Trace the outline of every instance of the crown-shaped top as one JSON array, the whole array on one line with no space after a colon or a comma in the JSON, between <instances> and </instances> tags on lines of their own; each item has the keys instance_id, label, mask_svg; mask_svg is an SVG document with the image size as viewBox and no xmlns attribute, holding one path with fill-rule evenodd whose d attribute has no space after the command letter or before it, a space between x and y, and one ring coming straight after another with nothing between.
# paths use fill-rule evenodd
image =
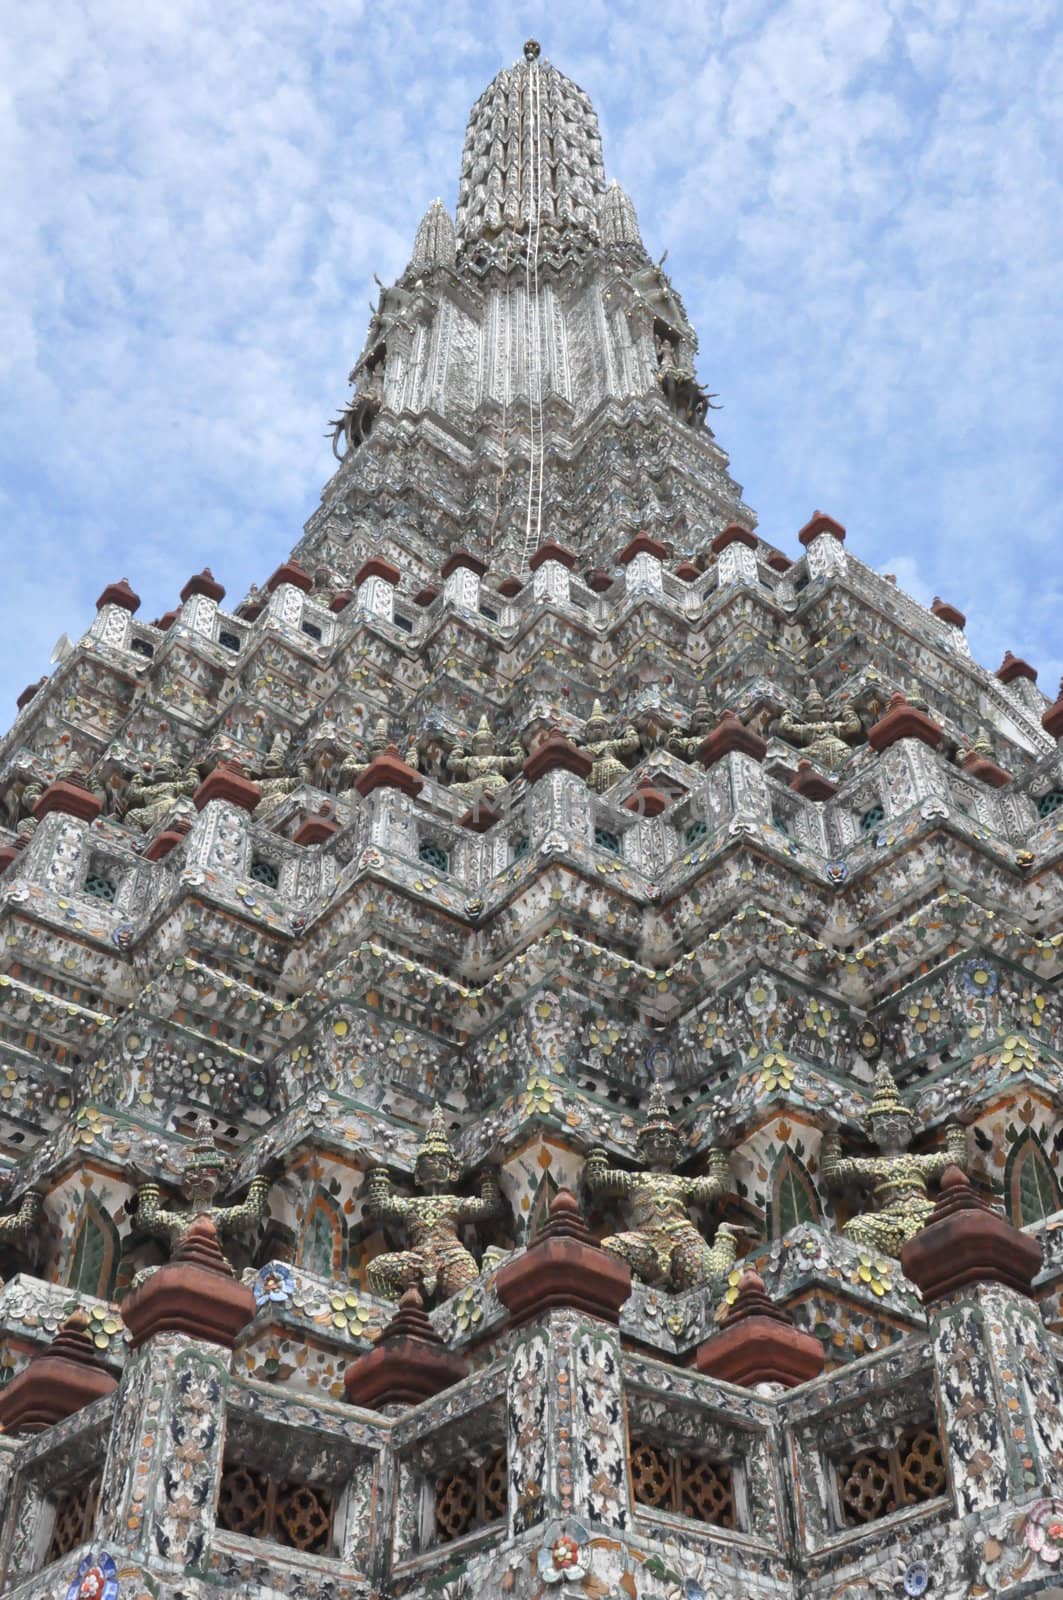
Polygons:
<instances>
[{"instance_id":1,"label":"crown-shaped top","mask_svg":"<svg viewBox=\"0 0 1063 1600\"><path fill-rule=\"evenodd\" d=\"M901 1100L895 1081L887 1066L881 1065L875 1073L873 1096L867 1114L869 1121L881 1115L890 1114L900 1114L914 1120L913 1113Z\"/></svg>"},{"instance_id":2,"label":"crown-shaped top","mask_svg":"<svg viewBox=\"0 0 1063 1600\"><path fill-rule=\"evenodd\" d=\"M529 39L524 48L524 60L499 73L474 105L467 125L457 207L458 237L465 245L507 234L539 238L575 230L594 241L598 239L598 210L605 183L598 120L587 94L541 57L538 42Z\"/></svg>"}]
</instances>

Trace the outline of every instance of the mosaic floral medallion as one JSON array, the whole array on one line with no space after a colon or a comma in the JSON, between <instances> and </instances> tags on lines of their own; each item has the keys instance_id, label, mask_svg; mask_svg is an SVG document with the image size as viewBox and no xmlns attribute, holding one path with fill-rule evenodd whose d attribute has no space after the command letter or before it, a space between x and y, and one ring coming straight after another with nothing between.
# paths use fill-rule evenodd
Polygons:
<instances>
[{"instance_id":1,"label":"mosaic floral medallion","mask_svg":"<svg viewBox=\"0 0 1063 1600\"><path fill-rule=\"evenodd\" d=\"M119 1588L116 1566L112 1557L104 1551L96 1555L90 1554L83 1559L78 1569L77 1574L67 1590L65 1600L117 1600Z\"/></svg>"},{"instance_id":2,"label":"mosaic floral medallion","mask_svg":"<svg viewBox=\"0 0 1063 1600\"><path fill-rule=\"evenodd\" d=\"M589 1569L587 1546L589 1536L585 1528L577 1522L569 1521L548 1531L548 1543L543 1545L537 1553L536 1566L540 1577L549 1585L567 1580L577 1581L587 1576Z\"/></svg>"},{"instance_id":3,"label":"mosaic floral medallion","mask_svg":"<svg viewBox=\"0 0 1063 1600\"><path fill-rule=\"evenodd\" d=\"M1057 1564L1063 1556L1063 1500L1047 1499L1037 1503L1028 1514L1025 1527L1025 1541L1028 1548L1037 1554L1042 1561L1048 1564Z\"/></svg>"}]
</instances>

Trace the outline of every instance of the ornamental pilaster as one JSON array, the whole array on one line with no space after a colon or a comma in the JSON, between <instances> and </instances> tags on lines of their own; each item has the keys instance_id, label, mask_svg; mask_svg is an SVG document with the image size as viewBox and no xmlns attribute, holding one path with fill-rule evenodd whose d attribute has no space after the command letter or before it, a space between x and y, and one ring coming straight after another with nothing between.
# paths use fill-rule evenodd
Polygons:
<instances>
[{"instance_id":1,"label":"ornamental pilaster","mask_svg":"<svg viewBox=\"0 0 1063 1600\"><path fill-rule=\"evenodd\" d=\"M200 812L187 837L184 848L185 871L195 870L213 872L230 879L247 878L251 858L251 825L249 813L241 807L222 799L209 800Z\"/></svg>"},{"instance_id":2,"label":"ornamental pilaster","mask_svg":"<svg viewBox=\"0 0 1063 1600\"><path fill-rule=\"evenodd\" d=\"M509 1438L510 1530L514 1534L567 1517L582 1518L619 1530L629 1527L630 1518L619 1335L608 1323L557 1310L524 1328L514 1348L508 1375L507 1396Z\"/></svg>"},{"instance_id":3,"label":"ornamental pilaster","mask_svg":"<svg viewBox=\"0 0 1063 1600\"><path fill-rule=\"evenodd\" d=\"M886 818L891 819L904 815L917 805L936 801L946 810L950 797L949 783L942 758L919 738L903 738L880 754L878 768L881 798Z\"/></svg>"},{"instance_id":4,"label":"ornamental pilaster","mask_svg":"<svg viewBox=\"0 0 1063 1600\"><path fill-rule=\"evenodd\" d=\"M128 1356L116 1399L115 1420L104 1467L96 1525L97 1539L116 1555L174 1575L201 1564L213 1531L225 1436L224 1403L229 1380L228 1352L209 1343L178 1334L158 1334Z\"/></svg>"},{"instance_id":5,"label":"ornamental pilaster","mask_svg":"<svg viewBox=\"0 0 1063 1600\"><path fill-rule=\"evenodd\" d=\"M1063 1394L1056 1357L1035 1301L1002 1284L978 1284L936 1301L931 1309L930 1332L943 1425L942 1438L961 1515L990 1510L1006 1500L1020 1500L1031 1495L1063 1496Z\"/></svg>"},{"instance_id":6,"label":"ornamental pilaster","mask_svg":"<svg viewBox=\"0 0 1063 1600\"><path fill-rule=\"evenodd\" d=\"M824 532L819 534L810 541L806 549L806 562L809 579L844 575L847 568L847 559L843 544L832 533Z\"/></svg>"}]
</instances>

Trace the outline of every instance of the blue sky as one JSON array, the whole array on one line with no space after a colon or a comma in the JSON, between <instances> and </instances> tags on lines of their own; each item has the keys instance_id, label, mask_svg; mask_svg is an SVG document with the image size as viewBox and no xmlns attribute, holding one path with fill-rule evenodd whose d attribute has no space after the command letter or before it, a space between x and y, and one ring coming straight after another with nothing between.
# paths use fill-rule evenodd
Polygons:
<instances>
[{"instance_id":1,"label":"blue sky","mask_svg":"<svg viewBox=\"0 0 1063 1600\"><path fill-rule=\"evenodd\" d=\"M487 82L534 34L545 55L589 92L601 119L607 172L632 193L650 253L662 254L700 335L700 373L725 406L713 425L766 535L794 554L797 530L817 506L848 524L850 548L926 602L937 592L965 610L975 655L994 668L1007 647L1033 661L1052 694L1060 672L1061 333L1063 12L1048 0L734 0L534 6L274 0L229 9L201 0L54 0L47 6L6 6L0 22L0 204L7 247L0 255L0 515L5 526L0 720L23 685L43 672L59 632L82 633L104 582L128 575L149 619L170 607L188 574L209 562L235 601L291 549L333 466L325 431L363 340L376 273L387 282L404 268L420 215L437 193L453 208L466 113Z\"/></svg>"}]
</instances>

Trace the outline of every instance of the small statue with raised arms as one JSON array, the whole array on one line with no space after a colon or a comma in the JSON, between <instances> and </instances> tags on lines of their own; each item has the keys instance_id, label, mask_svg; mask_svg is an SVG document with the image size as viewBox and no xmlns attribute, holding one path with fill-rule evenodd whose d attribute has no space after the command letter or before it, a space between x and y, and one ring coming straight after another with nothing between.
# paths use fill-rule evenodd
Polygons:
<instances>
[{"instance_id":1,"label":"small statue with raised arms","mask_svg":"<svg viewBox=\"0 0 1063 1600\"><path fill-rule=\"evenodd\" d=\"M603 793L628 773L628 763L637 758L641 749L641 739L637 728L630 724L626 725L617 737L610 737L609 720L604 713L600 700L595 698L590 716L586 720L579 746L594 762L588 781L595 793Z\"/></svg>"},{"instance_id":2,"label":"small statue with raised arms","mask_svg":"<svg viewBox=\"0 0 1063 1600\"><path fill-rule=\"evenodd\" d=\"M125 808L123 819L129 826L147 832L168 815L180 799L189 798L197 791L201 780L196 767L191 764L183 774L170 741L165 741L150 771L150 775L135 776L131 781L124 795Z\"/></svg>"},{"instance_id":3,"label":"small statue with raised arms","mask_svg":"<svg viewBox=\"0 0 1063 1600\"><path fill-rule=\"evenodd\" d=\"M450 787L452 792L473 799L499 792L520 773L524 759L524 750L518 745L512 746L508 752L501 752L485 715L481 715L480 721L467 747L458 747L450 753L447 759L447 770L452 780Z\"/></svg>"},{"instance_id":4,"label":"small statue with raised arms","mask_svg":"<svg viewBox=\"0 0 1063 1600\"><path fill-rule=\"evenodd\" d=\"M667 740L667 747L670 752L685 759L691 759L695 757L715 725L716 719L708 700L704 686L698 689L687 733L683 734L677 730L669 734Z\"/></svg>"},{"instance_id":5,"label":"small statue with raised arms","mask_svg":"<svg viewBox=\"0 0 1063 1600\"><path fill-rule=\"evenodd\" d=\"M963 1128L955 1124L947 1129L945 1150L920 1155L909 1151L915 1115L901 1102L894 1079L885 1065L876 1072L873 1097L864 1123L869 1137L882 1153L868 1158L842 1158L836 1129L824 1134L820 1154L820 1171L827 1188L837 1188L853 1180L872 1189L875 1211L858 1213L845 1224L842 1234L858 1246L898 1257L904 1244L927 1224L935 1207L928 1194L928 1182L939 1177L948 1165L966 1168L966 1136Z\"/></svg>"},{"instance_id":6,"label":"small statue with raised arms","mask_svg":"<svg viewBox=\"0 0 1063 1600\"><path fill-rule=\"evenodd\" d=\"M479 1197L464 1197L452 1191L462 1172L450 1145L442 1109L435 1107L416 1159L413 1178L421 1193L410 1197L394 1196L386 1169L376 1168L368 1171L365 1210L372 1219L399 1224L407 1235L410 1248L376 1257L368 1264L367 1279L372 1293L396 1300L411 1286L419 1289L427 1303L434 1296L441 1300L474 1283L481 1272L475 1258L462 1242L458 1232L464 1224L485 1221L500 1212L502 1202L496 1174L491 1169L482 1174Z\"/></svg>"},{"instance_id":7,"label":"small statue with raised arms","mask_svg":"<svg viewBox=\"0 0 1063 1600\"><path fill-rule=\"evenodd\" d=\"M218 1206L213 1201L221 1184L225 1161L215 1142L209 1117L201 1116L196 1121L193 1138L184 1165L182 1189L189 1208L173 1211L162 1208L160 1185L150 1181L139 1188L137 1194L136 1223L138 1230L162 1241L171 1255L187 1234L197 1217L207 1215L214 1224L220 1239L249 1230L266 1215L268 1195L273 1181L261 1172L252 1178L247 1197L240 1205Z\"/></svg>"},{"instance_id":8,"label":"small statue with raised arms","mask_svg":"<svg viewBox=\"0 0 1063 1600\"><path fill-rule=\"evenodd\" d=\"M636 1141L637 1158L644 1170L633 1172L609 1167L605 1149L591 1148L585 1162L583 1183L590 1196L621 1196L627 1201L633 1230L603 1238L601 1248L627 1262L635 1276L649 1285L680 1291L712 1283L728 1273L737 1255L737 1232L730 1224L720 1223L712 1246L707 1243L689 1215L690 1204L718 1202L729 1190L729 1162L723 1150L711 1149L708 1158L709 1172L703 1177L683 1177L676 1173L682 1154L680 1135L670 1119L663 1089L655 1083L649 1095L646 1118Z\"/></svg>"},{"instance_id":9,"label":"small statue with raised arms","mask_svg":"<svg viewBox=\"0 0 1063 1600\"><path fill-rule=\"evenodd\" d=\"M804 749L809 759L828 771L835 771L848 760L852 753L852 746L863 738L864 730L859 716L853 711L843 712L833 717L829 715L822 695L813 686L807 694L800 712L785 711L770 724L769 731L793 746Z\"/></svg>"}]
</instances>

